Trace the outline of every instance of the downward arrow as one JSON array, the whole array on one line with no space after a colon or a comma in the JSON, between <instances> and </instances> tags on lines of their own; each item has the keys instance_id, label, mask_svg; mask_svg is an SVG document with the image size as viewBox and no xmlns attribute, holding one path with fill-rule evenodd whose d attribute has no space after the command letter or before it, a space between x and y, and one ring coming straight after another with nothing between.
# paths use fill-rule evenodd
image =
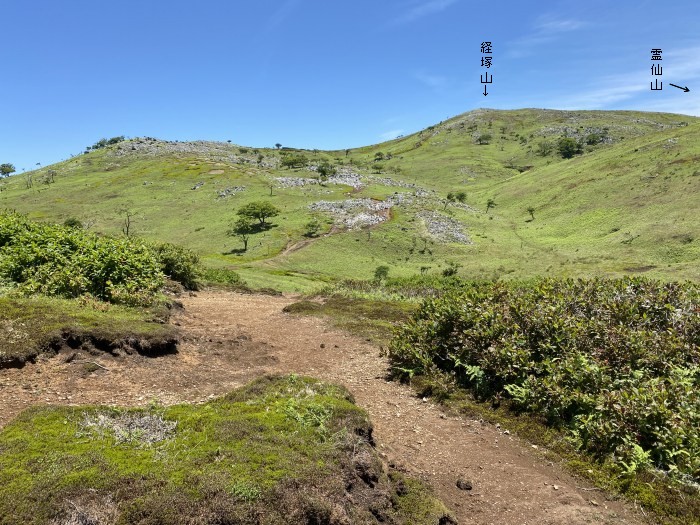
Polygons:
<instances>
[{"instance_id":1,"label":"downward arrow","mask_svg":"<svg viewBox=\"0 0 700 525\"><path fill-rule=\"evenodd\" d=\"M682 90L687 93L688 92L690 91L688 87L683 87L670 83L670 85L677 88Z\"/></svg>"},{"instance_id":2,"label":"downward arrow","mask_svg":"<svg viewBox=\"0 0 700 525\"><path fill-rule=\"evenodd\" d=\"M487 89L485 84L484 86L484 91L483 95L486 96L488 95Z\"/></svg>"}]
</instances>

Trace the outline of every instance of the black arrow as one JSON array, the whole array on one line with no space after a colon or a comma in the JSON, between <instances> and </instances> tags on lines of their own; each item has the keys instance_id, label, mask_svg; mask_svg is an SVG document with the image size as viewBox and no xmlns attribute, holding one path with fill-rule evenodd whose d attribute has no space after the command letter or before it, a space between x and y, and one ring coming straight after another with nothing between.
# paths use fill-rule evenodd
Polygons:
<instances>
[{"instance_id":1,"label":"black arrow","mask_svg":"<svg viewBox=\"0 0 700 525\"><path fill-rule=\"evenodd\" d=\"M484 85L484 96L487 96L488 95L486 85Z\"/></svg>"},{"instance_id":2,"label":"black arrow","mask_svg":"<svg viewBox=\"0 0 700 525\"><path fill-rule=\"evenodd\" d=\"M688 92L690 91L688 87L683 87L670 83L668 83L672 86L682 90L687 93Z\"/></svg>"}]
</instances>

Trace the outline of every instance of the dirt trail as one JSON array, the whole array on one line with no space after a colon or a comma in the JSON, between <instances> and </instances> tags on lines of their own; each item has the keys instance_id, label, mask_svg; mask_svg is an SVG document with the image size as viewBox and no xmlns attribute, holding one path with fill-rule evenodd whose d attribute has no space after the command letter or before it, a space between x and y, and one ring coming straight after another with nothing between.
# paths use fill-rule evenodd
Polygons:
<instances>
[{"instance_id":1,"label":"dirt trail","mask_svg":"<svg viewBox=\"0 0 700 525\"><path fill-rule=\"evenodd\" d=\"M434 403L416 398L409 387L384 380L388 364L379 354L379 349L363 340L330 327L323 319L285 314L281 309L294 300L290 298L206 291L183 299L185 309L172 320L183 329L184 338L177 354L151 358L135 355L111 355L84 349L41 359L20 369L0 369L0 428L27 406L44 403L72 405L89 404L146 405L155 398L163 403L202 402L227 392L264 373L287 373L294 372L344 384L354 395L358 404L368 411L375 426L375 437L379 451L389 460L431 483L462 524L561 524L572 525L593 523L628 524L646 523L642 515L618 501L608 501L600 491L576 487L582 484L539 456L539 452L501 429L469 419L446 417ZM471 491L456 487L459 479L472 483Z\"/></svg>"},{"instance_id":2,"label":"dirt trail","mask_svg":"<svg viewBox=\"0 0 700 525\"><path fill-rule=\"evenodd\" d=\"M329 327L323 319L290 315L282 312L282 308L292 302L290 298L219 293L207 293L185 299L185 312L181 320L182 326L200 340L209 338L214 343L242 333L273 350L276 362L266 368L268 372L294 372L344 384L354 395L358 404L368 411L375 426L375 437L380 451L391 461L401 464L410 472L430 482L445 502L456 514L460 524L527 524L646 523L641 515L617 501L608 501L600 491L580 488L581 483L565 473L558 466L544 461L535 449L500 429L476 421L445 416L435 404L417 398L409 387L384 380L389 363L379 356L379 349L360 339ZM458 479L469 481L474 487L468 491L457 488Z\"/></svg>"}]
</instances>

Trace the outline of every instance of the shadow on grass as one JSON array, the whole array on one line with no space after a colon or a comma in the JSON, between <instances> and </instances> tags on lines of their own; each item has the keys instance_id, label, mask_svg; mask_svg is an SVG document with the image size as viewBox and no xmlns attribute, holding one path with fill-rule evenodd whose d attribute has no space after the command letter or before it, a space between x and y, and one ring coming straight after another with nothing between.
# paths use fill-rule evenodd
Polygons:
<instances>
[{"instance_id":1,"label":"shadow on grass","mask_svg":"<svg viewBox=\"0 0 700 525\"><path fill-rule=\"evenodd\" d=\"M235 248L237 249L232 249L229 251L222 252L222 255L238 255L240 256L244 254L248 250L241 248Z\"/></svg>"}]
</instances>

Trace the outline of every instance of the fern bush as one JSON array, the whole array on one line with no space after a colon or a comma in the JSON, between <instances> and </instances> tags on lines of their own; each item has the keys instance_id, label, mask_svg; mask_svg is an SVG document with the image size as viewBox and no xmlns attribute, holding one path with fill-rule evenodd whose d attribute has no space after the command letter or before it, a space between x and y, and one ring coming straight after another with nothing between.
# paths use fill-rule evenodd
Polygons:
<instances>
[{"instance_id":1,"label":"fern bush","mask_svg":"<svg viewBox=\"0 0 700 525\"><path fill-rule=\"evenodd\" d=\"M601 279L579 280L544 279L523 283L475 283L423 302L414 319L398 328L388 351L396 376L409 377L420 374L450 374L456 382L483 399L508 398L513 408L545 415L550 424L566 428L578 447L614 459L621 465L644 467L639 458L647 458L648 465L700 481L700 287L691 283L664 283L643 278L628 278L613 280Z\"/></svg>"}]
</instances>

